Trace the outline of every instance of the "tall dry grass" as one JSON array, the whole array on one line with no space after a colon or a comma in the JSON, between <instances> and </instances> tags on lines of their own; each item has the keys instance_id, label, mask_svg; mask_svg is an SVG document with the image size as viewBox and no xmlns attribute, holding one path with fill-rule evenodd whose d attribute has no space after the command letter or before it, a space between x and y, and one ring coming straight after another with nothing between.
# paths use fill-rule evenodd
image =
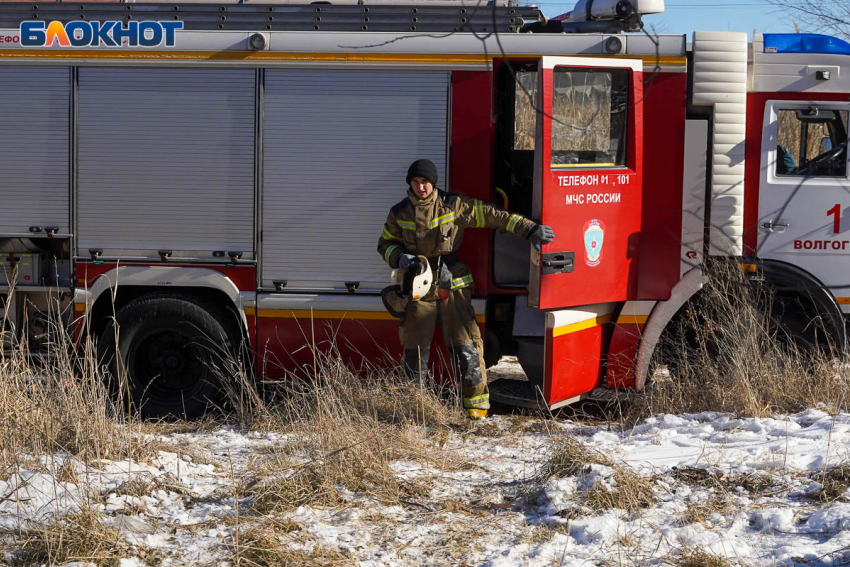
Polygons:
<instances>
[{"instance_id":1,"label":"tall dry grass","mask_svg":"<svg viewBox=\"0 0 850 567\"><path fill-rule=\"evenodd\" d=\"M0 442L0 474L8 474L25 464L21 461L31 456L48 455L61 452L87 462L99 459L143 458L149 454L145 444L134 432L133 425L141 425L118 405L98 367L92 345L87 341L80 356L76 356L72 340L65 327L65 318L55 303L50 308L48 329L41 341L47 348L35 359L29 351L26 329L14 329L8 312L3 314L2 343L5 347L0 354Z\"/></svg>"},{"instance_id":2,"label":"tall dry grass","mask_svg":"<svg viewBox=\"0 0 850 567\"><path fill-rule=\"evenodd\" d=\"M822 407L834 412L850 407L850 362L840 346L829 340L824 321L815 316L793 327L810 335L809 342L794 340L791 326L780 311L776 292L734 264L719 262L707 267L708 282L696 299L685 306L671 323L656 352L651 382L644 393L636 397L628 413L632 420L655 414L708 411L729 412L744 416L767 416L777 413L797 412L810 407Z\"/></svg>"},{"instance_id":3,"label":"tall dry grass","mask_svg":"<svg viewBox=\"0 0 850 567\"><path fill-rule=\"evenodd\" d=\"M345 502L349 491L384 502L414 502L428 495L431 473L459 468L467 463L444 448L449 432L464 425L457 389L431 382L414 385L398 371L367 368L364 375L345 365L336 349L314 352L315 361L309 376L296 376L275 385L258 384L236 357L221 362L220 373L225 377L232 412L205 422L206 428L237 421L244 429L282 432L287 441L264 456L247 477L232 477L234 501L249 497L250 505L236 512L233 547L238 565L282 561L298 564L346 560L329 550L300 555L273 544L256 523L260 516L306 504L336 505ZM76 465L97 469L100 459L151 461L164 446L147 433L193 427L183 422L159 424L141 421L120 399L100 370L93 345L86 343L82 354L76 351L66 330L67 318L53 305L50 330L42 339L49 355L35 359L30 356L26 335L8 322L2 329L5 348L0 357L0 479L23 470L52 469L42 458L52 456L78 463L67 467L67 482L79 484L84 501L77 503L80 511L65 516L67 509L26 522L12 535L15 561L53 563L85 558L99 565L113 565L127 549L116 542L101 513L92 511L99 495L86 493L82 477L73 471ZM395 460L422 467L422 474L406 479L393 471ZM138 490L129 484L124 490Z\"/></svg>"},{"instance_id":4,"label":"tall dry grass","mask_svg":"<svg viewBox=\"0 0 850 567\"><path fill-rule=\"evenodd\" d=\"M435 383L415 384L398 371L372 367L363 376L343 363L338 352L333 349L325 352L314 351L315 363L309 380L294 376L263 391L248 377L238 383L230 395L250 400L250 404L240 403L240 420L258 429L271 429L293 434L289 443L267 457L244 487L254 498L254 511L265 514L290 509L304 504L342 505L345 490L372 497L382 502L399 503L424 496L428 490L427 474L414 480L402 478L393 471L392 464L400 460L417 464L425 471L449 470L464 465L457 457L440 448L440 438L464 423L456 390Z\"/></svg>"},{"instance_id":5,"label":"tall dry grass","mask_svg":"<svg viewBox=\"0 0 850 567\"><path fill-rule=\"evenodd\" d=\"M77 352L68 328L69 317L53 299L44 311L46 327L39 327L39 350L31 352L26 318L20 328L16 328L7 300L0 328L0 450L0 479L4 480L27 471L53 473L57 483L70 483L80 486L79 494L38 505L38 511L28 509L27 480L10 485L8 494L0 494L1 501L18 503L19 515L16 528L7 527L1 532L13 542L6 558L12 564L63 564L73 560L113 566L126 554L128 546L117 530L104 521L103 513L96 508L100 494L89 493L81 479L80 468L96 470L99 460L123 460L150 461L163 446L142 433L152 428L122 408L99 368L93 346L89 341Z\"/></svg>"},{"instance_id":6,"label":"tall dry grass","mask_svg":"<svg viewBox=\"0 0 850 567\"><path fill-rule=\"evenodd\" d=\"M229 547L231 563L239 567L291 565L354 565L349 554L317 545L306 545L299 526L285 519L285 513L301 506L341 508L367 506L372 502L425 509L433 479L443 471L459 469L470 465L445 446L451 431L465 427L457 388L433 382L413 383L398 370L370 366L357 372L346 364L333 346L325 350L312 348L313 364L302 374L292 374L284 382L260 385L247 374L232 368L229 396L237 421L252 429L277 431L286 435L286 442L272 449L254 465L252 473L234 486L234 497L248 497L250 503L234 517L235 529ZM393 467L400 462L417 474L402 475Z\"/></svg>"}]
</instances>

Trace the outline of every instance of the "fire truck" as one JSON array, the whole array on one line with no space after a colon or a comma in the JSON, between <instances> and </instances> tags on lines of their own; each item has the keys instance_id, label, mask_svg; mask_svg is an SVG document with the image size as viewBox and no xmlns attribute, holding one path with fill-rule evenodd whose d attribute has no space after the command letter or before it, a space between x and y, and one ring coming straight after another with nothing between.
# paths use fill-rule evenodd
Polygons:
<instances>
[{"instance_id":1,"label":"fire truck","mask_svg":"<svg viewBox=\"0 0 850 567\"><path fill-rule=\"evenodd\" d=\"M405 197L405 168L418 157L437 163L441 188L505 207L554 228L557 239L538 250L508 234L471 228L460 253L473 272L475 313L486 337L487 364L515 353L529 380L493 382L493 399L555 408L581 399L599 388L644 388L658 337L707 281L703 265L713 257L728 258L787 289L799 289L802 308L787 318L821 317L835 341L844 341L844 318L850 307L848 253L847 132L850 104L850 45L834 37L800 34L754 34L699 31L689 36L649 34L641 18L664 10L663 0L581 0L570 14L548 20L537 7L503 2L254 2L187 2L0 3L0 251L4 260L5 346L24 339L32 355L49 355L49 313L59 311L78 342L105 344L128 372L131 395L146 415L199 414L212 391L209 352L219 347L251 353L245 362L259 380L275 380L314 363L316 352L333 348L354 369L399 362L398 321L385 311L380 295L391 272L374 249L389 208Z\"/></svg>"}]
</instances>

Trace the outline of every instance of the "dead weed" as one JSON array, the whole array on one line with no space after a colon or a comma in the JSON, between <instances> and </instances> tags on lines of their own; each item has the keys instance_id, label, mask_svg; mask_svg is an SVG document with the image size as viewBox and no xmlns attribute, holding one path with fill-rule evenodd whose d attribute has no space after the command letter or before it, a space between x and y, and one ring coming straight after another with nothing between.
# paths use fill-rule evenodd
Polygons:
<instances>
[{"instance_id":1,"label":"dead weed","mask_svg":"<svg viewBox=\"0 0 850 567\"><path fill-rule=\"evenodd\" d=\"M103 523L102 518L96 511L85 510L78 513L68 515L50 524L22 530L18 533L17 550L13 564L22 565L43 564L63 564L74 561L94 562L98 567L116 567L121 557L126 557L129 547L116 529Z\"/></svg>"}]
</instances>

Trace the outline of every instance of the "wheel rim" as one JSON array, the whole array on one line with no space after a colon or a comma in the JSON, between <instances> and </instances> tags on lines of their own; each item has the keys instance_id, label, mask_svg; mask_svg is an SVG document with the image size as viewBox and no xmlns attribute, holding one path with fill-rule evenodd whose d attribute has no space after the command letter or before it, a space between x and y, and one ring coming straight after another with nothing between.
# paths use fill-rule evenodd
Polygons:
<instances>
[{"instance_id":1,"label":"wheel rim","mask_svg":"<svg viewBox=\"0 0 850 567\"><path fill-rule=\"evenodd\" d=\"M134 338L127 355L127 368L136 393L137 401L143 397L158 402L180 402L192 397L202 390L210 378L210 369L207 363L209 350L199 343L198 337L178 325L158 326Z\"/></svg>"}]
</instances>

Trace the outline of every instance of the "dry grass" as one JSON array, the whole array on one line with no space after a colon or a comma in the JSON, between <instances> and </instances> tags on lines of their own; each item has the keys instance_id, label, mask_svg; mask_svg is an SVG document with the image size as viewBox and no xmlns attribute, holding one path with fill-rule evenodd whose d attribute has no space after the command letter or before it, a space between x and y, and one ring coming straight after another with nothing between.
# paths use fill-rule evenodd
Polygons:
<instances>
[{"instance_id":1,"label":"dry grass","mask_svg":"<svg viewBox=\"0 0 850 567\"><path fill-rule=\"evenodd\" d=\"M832 411L845 410L850 402L850 366L842 362L845 356L826 339L823 321L810 320L805 330L813 339L808 346L789 339L788 318L782 318L780 310L795 307L787 295L779 297L757 281L751 281L736 265L721 262L706 268L709 280L697 298L683 308L671 324L656 351L656 365L667 365L669 373L652 372L653 381L642 395L634 398L625 418L631 422L659 413L681 413L705 411L729 412L737 415L761 417L797 412L810 407L824 407Z\"/></svg>"},{"instance_id":2,"label":"dry grass","mask_svg":"<svg viewBox=\"0 0 850 567\"><path fill-rule=\"evenodd\" d=\"M552 435L559 428L552 420L543 419L539 416L513 415L500 416L500 421L492 420L485 420L477 422L474 427L469 430L470 435L481 437L506 438L516 437L527 434L538 434Z\"/></svg>"},{"instance_id":3,"label":"dry grass","mask_svg":"<svg viewBox=\"0 0 850 567\"><path fill-rule=\"evenodd\" d=\"M481 508L475 508L466 504L456 499L447 499L440 504L440 508L446 512L466 514L467 515L480 517L489 515L491 511Z\"/></svg>"},{"instance_id":4,"label":"dry grass","mask_svg":"<svg viewBox=\"0 0 850 567\"><path fill-rule=\"evenodd\" d=\"M537 494L548 479L576 476L589 472L591 465L601 465L613 469L613 473L607 485L599 481L580 493L580 504L596 513L612 509L626 510L630 513L652 506L656 500L650 479L639 475L630 468L617 463L599 451L589 448L576 438L570 435L564 435L553 440L549 456L535 478L534 484Z\"/></svg>"},{"instance_id":5,"label":"dry grass","mask_svg":"<svg viewBox=\"0 0 850 567\"><path fill-rule=\"evenodd\" d=\"M288 444L271 454L259 465L257 474L244 488L254 499L254 510L260 513L278 512L306 504L334 506L344 503L341 488L388 503L399 503L427 495L429 471L457 469L465 463L443 448L446 439L439 440L449 428L460 428L464 422L452 389L449 395L435 384L411 384L407 378L396 373L372 368L365 378L345 366L335 352L325 354L316 353L315 373L310 380L292 379L276 386L275 392L258 392L250 381L241 384L242 396L252 400L250 413L243 413L239 418L257 427L295 433ZM392 467L393 462L401 460L421 466L423 474L413 480L398 477Z\"/></svg>"},{"instance_id":6,"label":"dry grass","mask_svg":"<svg viewBox=\"0 0 850 567\"><path fill-rule=\"evenodd\" d=\"M688 549L680 550L680 556L672 560L672 564L678 567L732 567L733 564L727 559L702 549L697 548L693 549Z\"/></svg>"},{"instance_id":7,"label":"dry grass","mask_svg":"<svg viewBox=\"0 0 850 567\"><path fill-rule=\"evenodd\" d=\"M710 494L706 499L688 503L686 512L682 515L681 522L682 525L688 525L696 523L705 524L716 515L726 515L732 513L736 509L736 505L725 495Z\"/></svg>"},{"instance_id":8,"label":"dry grass","mask_svg":"<svg viewBox=\"0 0 850 567\"><path fill-rule=\"evenodd\" d=\"M571 435L563 435L554 439L550 449L550 453L539 473L540 479L544 482L552 478L561 478L578 475L584 472L589 465L596 464L611 467L617 466L612 460L599 451L591 448L584 444L577 438Z\"/></svg>"},{"instance_id":9,"label":"dry grass","mask_svg":"<svg viewBox=\"0 0 850 567\"><path fill-rule=\"evenodd\" d=\"M19 565L56 564L79 561L108 566L117 565L119 559L141 553L147 559L155 559L155 554L132 549L121 535L93 505L103 502L103 495L87 486L86 479L105 462L131 459L137 462L151 462L165 446L156 434L159 424L142 422L121 407L99 368L92 344L88 341L78 351L67 332L64 313L55 304L48 310L46 331L38 336L41 358L31 358L27 327L16 332L7 314L1 311L0 352L0 439L0 478L6 479L25 470L53 474L57 482L75 484L80 490L73 502L58 497L54 504L46 504L29 518L30 511L22 510L20 526L8 532L12 562ZM166 477L155 479L131 478L116 491L121 494L143 496L158 488L179 489L179 483ZM27 486L25 481L16 491L0 495L4 499L20 499L24 508L28 505ZM144 512L143 505L131 505L120 513ZM81 511L66 514L65 503Z\"/></svg>"},{"instance_id":10,"label":"dry grass","mask_svg":"<svg viewBox=\"0 0 850 567\"><path fill-rule=\"evenodd\" d=\"M299 530L294 527L291 522L282 522L269 521L241 530L230 549L232 562L235 567L341 567L355 564L349 553L325 547L306 538L300 537Z\"/></svg>"},{"instance_id":11,"label":"dry grass","mask_svg":"<svg viewBox=\"0 0 850 567\"><path fill-rule=\"evenodd\" d=\"M18 534L17 550L13 564L25 565L40 564L63 564L73 561L83 561L106 567L117 566L120 558L127 556L128 546L116 529L104 524L99 513L93 510L85 510L78 513L68 515L48 525L21 530Z\"/></svg>"},{"instance_id":12,"label":"dry grass","mask_svg":"<svg viewBox=\"0 0 850 567\"><path fill-rule=\"evenodd\" d=\"M763 493L776 486L778 480L773 476L766 473L750 473L746 474L728 473L703 468L679 467L672 471L671 476L675 479L691 486L699 486L725 493L731 493L736 492L738 488L742 488L750 494L755 495Z\"/></svg>"},{"instance_id":13,"label":"dry grass","mask_svg":"<svg viewBox=\"0 0 850 567\"><path fill-rule=\"evenodd\" d=\"M584 493L585 504L597 513L612 509L625 510L631 513L650 507L657 502L649 479L638 474L628 468L616 465L613 477L613 487L609 488L598 482Z\"/></svg>"},{"instance_id":14,"label":"dry grass","mask_svg":"<svg viewBox=\"0 0 850 567\"><path fill-rule=\"evenodd\" d=\"M181 484L179 480L169 473L154 476L146 472L134 475L114 489L109 490L108 494L114 493L119 496L130 496L139 498L152 495L156 491L161 490L172 492L185 496L192 496L191 492Z\"/></svg>"},{"instance_id":15,"label":"dry grass","mask_svg":"<svg viewBox=\"0 0 850 567\"><path fill-rule=\"evenodd\" d=\"M754 473L746 474L728 473L701 468L682 467L673 469L670 475L674 480L691 487L702 487L707 493L688 503L686 512L681 516L680 523L686 525L696 523L709 524L714 516L730 516L740 504L736 497L742 490L752 496L770 495L787 490L778 479L766 473Z\"/></svg>"},{"instance_id":16,"label":"dry grass","mask_svg":"<svg viewBox=\"0 0 850 567\"><path fill-rule=\"evenodd\" d=\"M537 523L529 525L525 531L521 535L518 539L519 544L539 545L551 541L555 535L559 533L558 525L554 524Z\"/></svg>"},{"instance_id":17,"label":"dry grass","mask_svg":"<svg viewBox=\"0 0 850 567\"><path fill-rule=\"evenodd\" d=\"M850 487L850 465L843 464L838 466L830 468L814 475L812 479L822 485L822 488L807 495L807 497L813 500L823 502L833 502L839 500L848 500L848 496L847 492Z\"/></svg>"},{"instance_id":18,"label":"dry grass","mask_svg":"<svg viewBox=\"0 0 850 567\"><path fill-rule=\"evenodd\" d=\"M414 504L427 496L430 476L439 470L455 470L468 464L445 448L448 434L466 427L455 389L432 384L412 384L404 375L368 368L365 377L344 365L338 352L317 353L314 368L307 380L298 377L274 386L260 388L246 372L228 360L222 370L232 375L230 398L235 411L231 416L248 429L291 433L286 444L267 453L252 469L257 474L243 482L234 476L229 494L213 494L210 498L253 496L253 507L236 514L231 524L241 533L246 511L249 521L256 522L257 514L285 510L301 504L336 505L343 503L345 490L386 503ZM102 462L128 459L151 462L163 450L185 454L185 450L162 441L161 434L194 432L220 426L223 421L144 423L118 405L99 370L91 347L78 359L60 324L49 336L53 358L40 365L27 358L24 344L0 356L0 454L0 479L24 468L58 471L59 480L80 485L85 510L90 502L102 502L105 495L88 492L76 468L97 468ZM19 541L21 563L63 563L73 560L87 560L102 565L114 565L119 555L127 557L128 545L92 511L46 520L10 535ZM236 546L242 565L330 565L351 563L349 556L311 544L304 547L272 544L267 533L249 530ZM108 492L139 498L161 489L185 494L176 478L139 476ZM395 461L402 461L423 471L406 480L392 470ZM122 513L145 512L131 503ZM189 448L193 463L204 461ZM54 462L38 461L44 455L54 455ZM275 538L288 531L275 526Z\"/></svg>"},{"instance_id":19,"label":"dry grass","mask_svg":"<svg viewBox=\"0 0 850 567\"><path fill-rule=\"evenodd\" d=\"M81 356L74 356L74 348L58 313L53 313L50 327L44 340L49 357L38 362L28 358L28 345L15 339L11 330L2 332L2 342L7 347L0 357L0 436L4 441L0 446L0 474L10 474L21 466L23 455L68 454L86 463L102 459L117 459L130 458L142 460L156 455L157 447L137 434L141 425L118 406L98 368L91 343L86 345Z\"/></svg>"}]
</instances>

